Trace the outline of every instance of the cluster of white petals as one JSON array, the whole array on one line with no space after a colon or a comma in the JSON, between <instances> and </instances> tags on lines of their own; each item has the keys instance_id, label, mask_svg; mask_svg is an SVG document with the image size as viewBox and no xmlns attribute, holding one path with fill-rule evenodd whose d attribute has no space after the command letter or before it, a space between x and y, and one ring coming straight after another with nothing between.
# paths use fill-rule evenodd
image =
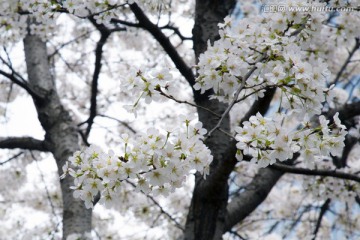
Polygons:
<instances>
[{"instance_id":1,"label":"cluster of white petals","mask_svg":"<svg viewBox=\"0 0 360 240\"><path fill-rule=\"evenodd\" d=\"M302 113L306 112L318 114L321 112L322 104L326 99L327 92L326 81L330 74L324 61L311 49L309 32L314 33L321 30L319 23L326 19L326 15L320 13L282 12L267 15L253 16L249 18L241 19L238 23L227 17L224 23L220 25L220 39L212 46L208 45L208 50L199 57L199 76L194 87L202 92L211 89L214 93L212 97L229 103L236 97L235 101L240 101L252 95L262 98L266 89L278 87L282 93L281 106L285 109L295 110ZM290 1L295 5L302 5L304 1ZM240 89L241 93L235 97L235 93Z\"/></svg>"},{"instance_id":2,"label":"cluster of white petals","mask_svg":"<svg viewBox=\"0 0 360 240\"><path fill-rule=\"evenodd\" d=\"M252 15L257 6L252 5L252 1L247 1L242 5L248 18L234 21L228 16L220 26L220 39L212 45L209 43L207 51L200 56L197 68L199 74L194 89L203 92L210 90L214 93L209 97L233 104L239 103L251 97L255 99L262 98L267 89L279 89L279 113L270 119L257 114L235 129L238 150L236 156L240 161L244 155L249 155L258 167L265 167L276 162L291 159L295 153L299 153L301 159L307 167L312 169L317 165L315 160L340 155L343 149L346 132L336 113L331 124L321 115L319 119L319 126L314 127L308 122L300 128L284 128L283 123L290 116L312 116L321 114L325 100L331 108L337 103L344 103L347 99L338 96L346 96L329 87L331 75L324 60L327 51L321 50L316 35L326 34L322 24L329 16L323 11L287 11ZM124 152L119 158L113 151L106 153L96 146L92 146L74 154L64 168L64 172L74 177L74 196L83 199L87 207L92 207L96 195L100 193L102 202L109 203L115 198L123 181L136 181L136 189L145 193L166 194L181 186L186 176L190 171L195 170L206 175L213 157L202 140L206 132L201 123L191 124L189 119L181 118L187 130L177 132L160 130L151 128L144 134L133 139L123 134ZM59 12L65 12L81 18L91 16L99 23L109 23L112 17L117 17L117 7L133 3L136 1L114 0L84 1L76 0L58 1L33 0L0 3L0 9L4 10L0 17L1 43L9 42L13 39L20 39L26 32L27 27L26 20L30 13L38 24L31 24L30 32L46 38L53 27ZM129 97L133 104L125 108L130 111L135 112L140 100L144 99L146 104L155 101L163 101L167 98L173 99L177 91L172 75L168 69L160 70L155 69L148 73L134 71L122 81L121 92L132 93ZM166 1L142 0L136 2L148 10L160 10L170 3ZM298 0L284 1L286 6L308 6L309 2ZM339 28L339 34L356 36L352 28ZM312 6L325 7L326 3L311 1ZM340 18L340 23L345 22L347 18Z\"/></svg>"},{"instance_id":3,"label":"cluster of white petals","mask_svg":"<svg viewBox=\"0 0 360 240\"><path fill-rule=\"evenodd\" d=\"M335 156L340 156L344 145L345 136L347 133L344 125L341 124L337 113L334 117L334 123L329 125L329 121L323 116L319 117L320 125L313 129L308 122L300 129L291 130L283 127L281 123L285 121L286 115L280 114L271 119L262 116L259 113L255 116L250 117L249 121L244 122L243 127L237 127L236 132L237 148L242 150L244 155L250 155L252 158L250 162L257 163L259 167L266 167L278 161L284 161L293 157L294 153L300 153L305 165L312 170L315 167L315 158L328 158L330 155Z\"/></svg>"},{"instance_id":4,"label":"cluster of white petals","mask_svg":"<svg viewBox=\"0 0 360 240\"><path fill-rule=\"evenodd\" d=\"M122 134L122 139L124 146L124 152L122 156L116 156L112 150L106 153L99 148L93 145L80 151L75 152L63 168L64 172L63 178L67 174L71 175L74 179L74 197L82 199L88 208L92 207L95 196L100 193L101 197L100 202L104 203L108 206L121 192L119 189L124 181L133 181L136 186L136 190L141 191L147 194L151 193L154 195L165 195L182 186L185 181L186 177L190 172L195 170L201 173L205 176L208 174L209 168L212 158L210 151L202 141L206 131L200 122L191 125L190 118L183 116L179 116L186 127L181 131L168 131L164 134L154 128L148 129L146 133L131 140L127 134Z\"/></svg>"},{"instance_id":5,"label":"cluster of white petals","mask_svg":"<svg viewBox=\"0 0 360 240\"><path fill-rule=\"evenodd\" d=\"M48 38L55 29L57 27L55 22L60 13L68 13L81 18L92 16L98 23L109 23L111 18L118 17L117 15L118 7L136 2L142 7L150 11L158 11L165 8L169 3L165 0L161 0L157 1L153 0L141 0L137 1L129 0L101 0L93 1L73 0L59 1L37 0L22 0L18 1L12 0L0 2L0 45L8 44L12 42L17 42L25 36L27 28L27 24L26 20L29 16L34 18L39 25L32 25L31 33L40 36L44 39Z\"/></svg>"},{"instance_id":6,"label":"cluster of white petals","mask_svg":"<svg viewBox=\"0 0 360 240\"><path fill-rule=\"evenodd\" d=\"M140 100L144 99L147 104L151 103L153 101L163 101L167 99L164 97L172 97L177 90L174 83L172 74L168 70L164 69L159 71L154 69L152 72L145 74L140 71L133 71L122 82L121 87L121 92L130 92L134 93L131 100L135 104L128 106L124 106L127 110L135 112L137 106Z\"/></svg>"}]
</instances>

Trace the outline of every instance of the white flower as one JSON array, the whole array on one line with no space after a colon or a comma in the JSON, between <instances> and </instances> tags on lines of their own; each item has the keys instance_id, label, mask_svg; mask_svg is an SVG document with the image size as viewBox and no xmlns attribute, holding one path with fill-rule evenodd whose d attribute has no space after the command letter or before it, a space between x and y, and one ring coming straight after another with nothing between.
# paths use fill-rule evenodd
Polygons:
<instances>
[{"instance_id":1,"label":"white flower","mask_svg":"<svg viewBox=\"0 0 360 240\"><path fill-rule=\"evenodd\" d=\"M269 82L270 81L273 84L277 84L279 80L283 79L286 75L282 66L283 65L277 64L271 71L271 72L265 74L265 76Z\"/></svg>"}]
</instances>

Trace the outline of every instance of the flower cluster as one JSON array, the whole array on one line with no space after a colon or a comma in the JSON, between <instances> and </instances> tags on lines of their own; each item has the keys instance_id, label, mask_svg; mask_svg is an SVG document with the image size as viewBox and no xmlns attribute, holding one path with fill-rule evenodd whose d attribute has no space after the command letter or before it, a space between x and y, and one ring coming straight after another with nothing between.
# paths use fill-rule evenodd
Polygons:
<instances>
[{"instance_id":1,"label":"flower cluster","mask_svg":"<svg viewBox=\"0 0 360 240\"><path fill-rule=\"evenodd\" d=\"M128 135L122 134L122 140L124 144L124 154L118 158L112 150L106 153L96 146L91 146L81 151L76 151L63 168L65 175L70 174L74 179L74 197L82 199L88 208L93 206L94 197L100 192L101 196L100 201L106 204L110 204L120 191L117 190L121 185L123 181L135 181L136 189L147 194L151 192L155 195L159 194L166 195L177 188L181 187L190 171L195 170L207 176L209 169L209 165L212 160L211 152L205 145L202 140L206 131L200 123L191 124L190 119L183 116L182 118L186 127L185 131L173 132L168 131L165 135L155 128L148 129L146 133L131 141Z\"/></svg>"},{"instance_id":2,"label":"flower cluster","mask_svg":"<svg viewBox=\"0 0 360 240\"><path fill-rule=\"evenodd\" d=\"M238 149L242 150L244 155L250 155L252 158L251 162L257 163L259 167L265 167L279 161L284 161L292 158L294 153L300 153L306 166L313 169L315 165L315 158L326 157L330 155L337 156L341 155L346 133L345 126L341 124L337 113L334 117L334 123L328 126L329 122L324 116L319 116L320 126L314 128L310 126L310 123L306 123L301 129L294 131L289 130L283 127L281 123L285 121L286 115L282 114L278 115L272 119L262 117L259 113L255 116L250 117L249 121L243 123L243 127L238 127L235 129L237 133L236 137Z\"/></svg>"},{"instance_id":3,"label":"flower cluster","mask_svg":"<svg viewBox=\"0 0 360 240\"><path fill-rule=\"evenodd\" d=\"M169 71L164 69L159 71L155 70L146 75L145 75L140 71L138 71L134 74L129 75L122 83L121 88L121 92L129 92L136 93L133 95L135 104L129 106L128 110L135 110L140 100L144 99L147 104L152 102L153 100L156 101L162 100L165 98L161 96L169 97L174 95L177 89L175 88L173 82L171 85L170 83L173 79L172 75Z\"/></svg>"},{"instance_id":4,"label":"flower cluster","mask_svg":"<svg viewBox=\"0 0 360 240\"><path fill-rule=\"evenodd\" d=\"M208 45L208 50L199 57L199 76L196 81L194 88L203 92L212 88L214 93L212 97L227 102L232 101L237 90L241 87L241 92L236 101L240 101L252 95L262 97L266 89L278 87L282 93L281 103L283 108L303 112L319 114L326 96L326 80L329 76L329 72L323 60L316 55L309 45L310 38L308 32L320 31L319 23L326 19L325 15L321 13L307 13L295 12L291 13L272 13L271 18L266 15L241 20L235 24L230 18L225 18L225 22L220 25L220 39L212 46ZM291 1L295 5L301 5L303 1Z\"/></svg>"},{"instance_id":5,"label":"flower cluster","mask_svg":"<svg viewBox=\"0 0 360 240\"><path fill-rule=\"evenodd\" d=\"M0 19L0 45L18 41L24 37L26 33L27 25L26 20L28 16L33 16L38 24L32 26L31 34L39 35L44 39L48 38L49 33L52 33L56 27L56 20L60 13L68 13L83 18L92 15L98 23L110 23L111 18L118 17L118 7L136 2L141 5L141 7L150 11L158 10L164 8L169 3L165 0L158 1L150 0L141 0L137 1L129 0L104 0L92 1L74 0L58 1L36 0L23 0L19 1L0 1L0 8L1 12Z\"/></svg>"}]
</instances>

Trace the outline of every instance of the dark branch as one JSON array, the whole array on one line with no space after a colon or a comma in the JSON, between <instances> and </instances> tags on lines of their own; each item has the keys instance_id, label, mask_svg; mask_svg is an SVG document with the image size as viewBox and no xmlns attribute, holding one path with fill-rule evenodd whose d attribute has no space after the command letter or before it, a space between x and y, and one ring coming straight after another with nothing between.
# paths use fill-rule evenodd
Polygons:
<instances>
[{"instance_id":1,"label":"dark branch","mask_svg":"<svg viewBox=\"0 0 360 240\"><path fill-rule=\"evenodd\" d=\"M40 99L42 98L37 94L36 94L26 82L19 80L12 72L11 74L6 72L2 70L0 70L0 75L2 75L7 78L14 83L22 88L27 92L35 99L41 100Z\"/></svg>"},{"instance_id":2,"label":"dark branch","mask_svg":"<svg viewBox=\"0 0 360 240\"><path fill-rule=\"evenodd\" d=\"M82 38L83 38L90 34L92 32L90 31L89 31L82 34L81 35L76 37L77 38L71 39L71 40L64 43L56 47L56 48L53 53L49 54L48 59L50 59L56 55L61 49L75 42L76 42Z\"/></svg>"},{"instance_id":3,"label":"dark branch","mask_svg":"<svg viewBox=\"0 0 360 240\"><path fill-rule=\"evenodd\" d=\"M192 87L195 83L195 77L193 72L191 68L189 68L170 41L169 39L161 30L157 25L153 24L136 3L130 5L130 7L139 22L138 24L133 24L122 21L121 20L113 19L112 20L113 23L120 23L128 26L132 25L136 27L140 27L148 31L159 43L174 63L176 67L185 78Z\"/></svg>"},{"instance_id":4,"label":"dark branch","mask_svg":"<svg viewBox=\"0 0 360 240\"><path fill-rule=\"evenodd\" d=\"M355 45L351 51L349 53L348 57L345 61L340 70L337 74L332 84L337 84L341 76L342 76L348 65L351 61L351 59L355 53L360 47L360 38L355 38Z\"/></svg>"},{"instance_id":5,"label":"dark branch","mask_svg":"<svg viewBox=\"0 0 360 240\"><path fill-rule=\"evenodd\" d=\"M192 37L187 37L183 36L178 28L173 26L169 24L167 25L166 25L162 27L159 28L162 29L168 29L173 31L182 41L187 40L192 40Z\"/></svg>"},{"instance_id":6,"label":"dark branch","mask_svg":"<svg viewBox=\"0 0 360 240\"><path fill-rule=\"evenodd\" d=\"M134 27L139 28L141 27L141 25L137 23L134 23L118 19L112 18L110 22L114 24L120 24L126 26Z\"/></svg>"},{"instance_id":7,"label":"dark branch","mask_svg":"<svg viewBox=\"0 0 360 240\"><path fill-rule=\"evenodd\" d=\"M38 140L31 137L10 137L8 138L0 137L0 148L5 149L15 149L20 148L18 149L34 150L46 152L50 151L49 150L45 141Z\"/></svg>"},{"instance_id":8,"label":"dark branch","mask_svg":"<svg viewBox=\"0 0 360 240\"><path fill-rule=\"evenodd\" d=\"M99 117L107 118L115 121L121 124L131 131L132 133L136 134L137 132L134 128L129 125L129 123L125 122L113 117L101 114L98 114Z\"/></svg>"},{"instance_id":9,"label":"dark branch","mask_svg":"<svg viewBox=\"0 0 360 240\"><path fill-rule=\"evenodd\" d=\"M327 199L321 207L320 210L319 216L317 221L316 226L313 233L313 237L312 240L315 240L318 232L321 226L321 224L323 217L328 209L329 209L329 204L330 206L331 199Z\"/></svg>"},{"instance_id":10,"label":"dark branch","mask_svg":"<svg viewBox=\"0 0 360 240\"><path fill-rule=\"evenodd\" d=\"M323 170L319 169L311 170L309 169L290 166L278 163L271 165L269 168L281 171L283 172L297 174L315 176L334 177L336 178L355 181L360 183L360 176L358 176L354 174L347 173L335 170Z\"/></svg>"},{"instance_id":11,"label":"dark branch","mask_svg":"<svg viewBox=\"0 0 360 240\"><path fill-rule=\"evenodd\" d=\"M0 165L2 165L15 159L24 154L24 152L19 152L21 153L16 154L8 159L2 162L0 162Z\"/></svg>"},{"instance_id":12,"label":"dark branch","mask_svg":"<svg viewBox=\"0 0 360 240\"><path fill-rule=\"evenodd\" d=\"M102 65L101 62L102 58L103 48L107 40L111 33L109 29L102 24L97 24L95 20L91 17L90 20L93 24L99 31L101 35L101 36L97 44L95 52L95 65L92 82L91 88L90 111L89 118L86 120L87 126L85 133L85 139L87 139L90 133L95 118L97 114L97 103L98 85L99 77Z\"/></svg>"},{"instance_id":13,"label":"dark branch","mask_svg":"<svg viewBox=\"0 0 360 240\"><path fill-rule=\"evenodd\" d=\"M254 210L265 200L267 195L283 174L285 172L317 176L323 176L334 177L360 182L360 177L356 175L341 172L325 170L313 170L298 168L282 164L275 164L268 168L259 170L259 173L254 178L250 184L246 187L245 191L232 199L228 206L228 215L226 222L225 231L229 231L233 226L241 221L246 217ZM249 117L255 114L259 111L263 114L268 107L275 92L275 89L269 89L265 95L266 101L260 99L255 102L241 121L242 122L247 121ZM344 106L340 109L332 110L326 114L329 118L333 116L335 112L339 112L339 118L343 121L354 117L360 114L360 105L357 103L352 103ZM232 146L233 152L236 147ZM264 105L266 103L268 106Z\"/></svg>"}]
</instances>

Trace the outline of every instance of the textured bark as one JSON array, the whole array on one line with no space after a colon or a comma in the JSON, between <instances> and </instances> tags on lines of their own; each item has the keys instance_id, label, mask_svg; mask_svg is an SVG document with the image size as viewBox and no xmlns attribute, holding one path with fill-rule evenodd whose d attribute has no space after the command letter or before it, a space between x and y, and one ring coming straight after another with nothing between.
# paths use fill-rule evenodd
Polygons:
<instances>
[{"instance_id":1,"label":"textured bark","mask_svg":"<svg viewBox=\"0 0 360 240\"><path fill-rule=\"evenodd\" d=\"M59 174L62 174L62 167L70 155L79 148L77 130L75 125L70 117L69 113L65 110L61 103L58 95L53 77L50 72L50 67L48 62L46 45L38 36L27 35L24 42L25 53L29 84L40 98L34 98L34 102L37 110L39 120L46 133L45 138L47 148L53 155L57 164ZM91 210L86 209L82 201L76 200L72 197L72 192L69 187L72 183L72 179L68 177L61 181L61 186L63 202L63 237L65 240L67 236L73 233L78 233L82 234L91 230Z\"/></svg>"},{"instance_id":2,"label":"textured bark","mask_svg":"<svg viewBox=\"0 0 360 240\"><path fill-rule=\"evenodd\" d=\"M202 240L221 239L223 232L226 214L226 209L228 198L228 174L217 174L217 172L222 172L227 164L223 164L228 160L228 145L230 141L229 137L219 131L215 131L206 141L206 144L210 149L214 158L210 168L210 174L205 181L201 176L197 175L196 180L195 187L188 215L184 235L185 240ZM196 59L206 50L208 39L212 42L219 38L217 24L222 21L230 12L235 5L235 1L210 1L198 0L196 4L195 23L193 31L194 48ZM228 105L217 101L208 99L209 93L202 95L198 92L194 92L194 96L196 104L207 108L220 115L225 111ZM212 129L217 123L219 118L208 112L198 107L199 119L207 130ZM230 128L229 117L227 116L222 122L220 128L228 132Z\"/></svg>"}]
</instances>

